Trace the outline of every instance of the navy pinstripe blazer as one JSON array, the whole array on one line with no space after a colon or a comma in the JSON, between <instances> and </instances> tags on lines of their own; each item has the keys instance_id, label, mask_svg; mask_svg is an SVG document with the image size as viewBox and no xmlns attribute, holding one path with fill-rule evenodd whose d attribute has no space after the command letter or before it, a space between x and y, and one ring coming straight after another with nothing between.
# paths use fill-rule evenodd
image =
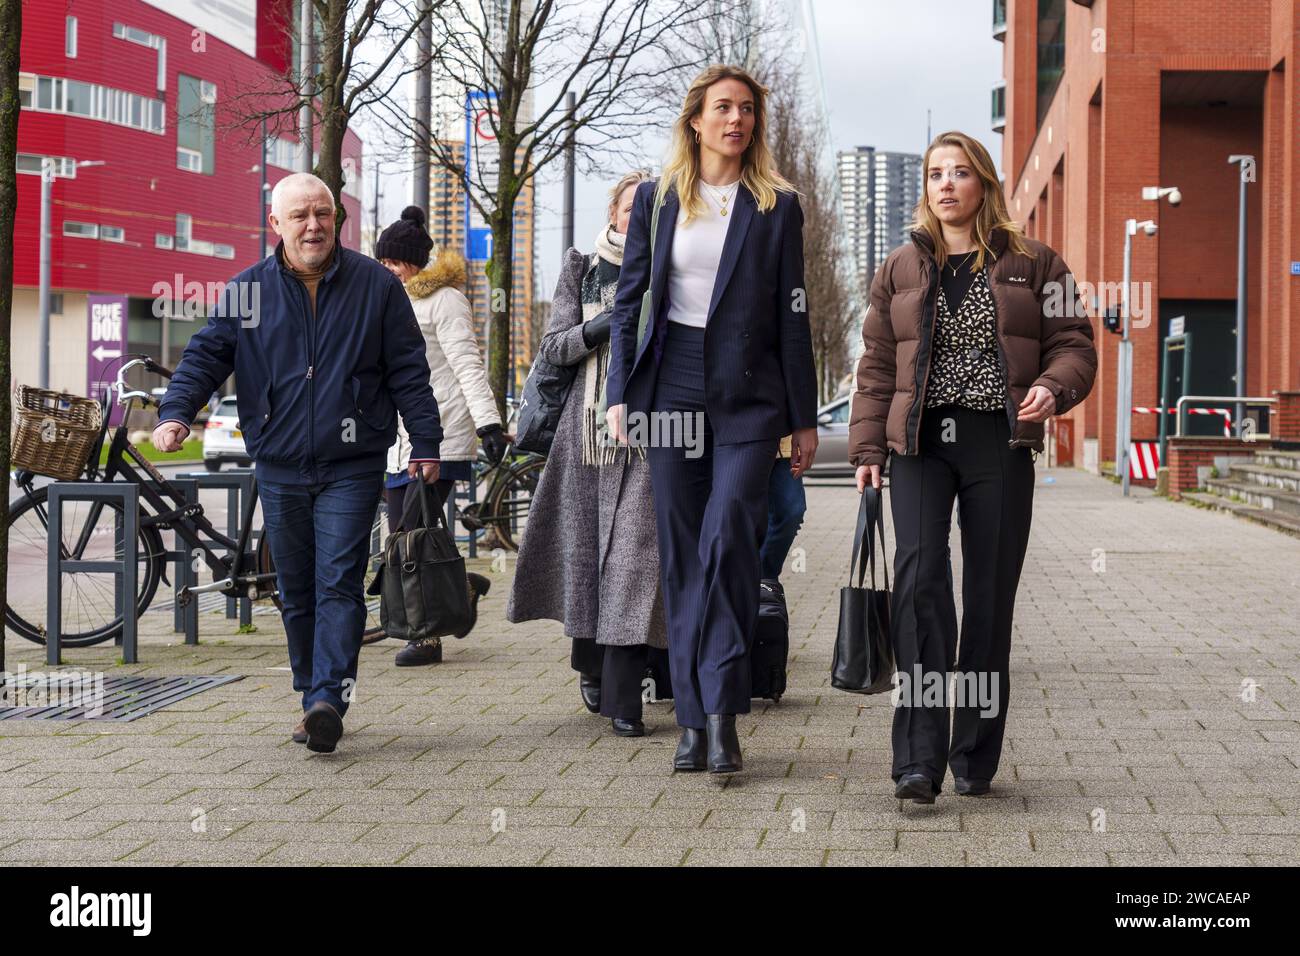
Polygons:
<instances>
[{"instance_id":1,"label":"navy pinstripe blazer","mask_svg":"<svg viewBox=\"0 0 1300 956\"><path fill-rule=\"evenodd\" d=\"M705 334L706 406L716 443L727 444L784 437L794 429L816 427L816 381L804 283L802 235L803 216L796 194L778 193L777 203L769 213L760 213L752 193L740 184L711 299ZM611 320L611 350L606 394L608 407L626 403L630 412L649 412L668 319L667 287L672 244L680 206L675 189L668 192L660 212L651 277L650 232L656 182L637 186ZM653 328L638 348L637 331L643 293L652 288Z\"/></svg>"}]
</instances>

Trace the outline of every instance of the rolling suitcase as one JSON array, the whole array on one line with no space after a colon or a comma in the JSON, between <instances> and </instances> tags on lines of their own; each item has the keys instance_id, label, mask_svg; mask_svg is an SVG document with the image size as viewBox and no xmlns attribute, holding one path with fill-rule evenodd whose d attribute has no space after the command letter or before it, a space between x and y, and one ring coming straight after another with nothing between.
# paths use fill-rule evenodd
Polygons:
<instances>
[{"instance_id":1,"label":"rolling suitcase","mask_svg":"<svg viewBox=\"0 0 1300 956\"><path fill-rule=\"evenodd\" d=\"M760 585L760 596L751 655L752 698L765 698L778 703L786 688L789 647L788 614L782 585L776 580L763 580Z\"/></svg>"}]
</instances>

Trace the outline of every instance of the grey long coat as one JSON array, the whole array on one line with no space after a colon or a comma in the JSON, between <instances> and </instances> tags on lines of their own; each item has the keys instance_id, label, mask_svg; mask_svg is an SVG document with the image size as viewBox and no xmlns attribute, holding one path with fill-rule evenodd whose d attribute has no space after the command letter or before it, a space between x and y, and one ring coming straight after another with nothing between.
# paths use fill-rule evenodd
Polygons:
<instances>
[{"instance_id":1,"label":"grey long coat","mask_svg":"<svg viewBox=\"0 0 1300 956\"><path fill-rule=\"evenodd\" d=\"M588 349L582 337L584 287L612 298L612 288L599 290L587 267L587 257L572 248L565 255L547 329L539 346L539 356L555 365L579 367L560 417L551 452L530 505L527 531L520 548L506 617L515 623L546 618L563 622L565 634L574 639L593 639L604 645L668 647L659 585L656 522L648 463L637 457L598 469L582 463L582 411Z\"/></svg>"}]
</instances>

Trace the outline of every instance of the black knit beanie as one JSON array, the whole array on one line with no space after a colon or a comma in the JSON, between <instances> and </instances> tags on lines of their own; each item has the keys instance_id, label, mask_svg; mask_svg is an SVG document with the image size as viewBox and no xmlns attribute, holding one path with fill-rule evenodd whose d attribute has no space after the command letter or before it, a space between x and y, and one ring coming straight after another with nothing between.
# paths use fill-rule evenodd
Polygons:
<instances>
[{"instance_id":1,"label":"black knit beanie","mask_svg":"<svg viewBox=\"0 0 1300 956\"><path fill-rule=\"evenodd\" d=\"M426 216L421 208L411 205L403 210L399 220L381 232L376 244L374 256L378 259L388 259L411 263L422 270L428 264L433 243L425 228Z\"/></svg>"}]
</instances>

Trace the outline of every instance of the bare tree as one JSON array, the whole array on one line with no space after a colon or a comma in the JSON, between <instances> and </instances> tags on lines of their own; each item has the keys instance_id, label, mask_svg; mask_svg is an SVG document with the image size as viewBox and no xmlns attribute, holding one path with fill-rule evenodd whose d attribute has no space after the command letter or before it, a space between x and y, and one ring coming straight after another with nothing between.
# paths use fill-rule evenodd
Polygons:
<instances>
[{"instance_id":1,"label":"bare tree","mask_svg":"<svg viewBox=\"0 0 1300 956\"><path fill-rule=\"evenodd\" d=\"M437 51L408 55L424 16L434 17L436 40L439 12L453 0L304 0L312 4L317 24L317 63L302 65L267 83L240 86L226 111L228 125L244 130L249 137L260 136L264 121L268 136L288 132L299 134L299 109L306 103L312 108L313 124L321 130L313 171L331 188L340 212L337 225L341 227L345 214L341 198L345 175L342 155L344 138L354 116L390 98L403 79L428 65ZM296 25L283 20L273 25L287 38L296 37Z\"/></svg>"},{"instance_id":2,"label":"bare tree","mask_svg":"<svg viewBox=\"0 0 1300 956\"><path fill-rule=\"evenodd\" d=\"M486 107L477 115L496 147L489 154L475 154L468 143L444 132L430 141L431 161L465 183L470 204L491 230L492 243L486 269L491 292L488 344L489 374L502 414L508 389L515 204L525 186L554 164L562 161L569 136L575 137L576 168L585 175L623 165L643 165L639 135L667 120L663 92L683 73L695 73L710 58L677 42L734 5L737 0L611 0L598 4L577 0L450 0L440 6L441 44L434 52L436 74L443 78L434 98L434 111L443 116L464 117L468 99L477 97ZM410 140L410 119L400 102L379 100L374 112L396 132L404 151ZM572 121L565 102L569 92L577 98Z\"/></svg>"},{"instance_id":3,"label":"bare tree","mask_svg":"<svg viewBox=\"0 0 1300 956\"><path fill-rule=\"evenodd\" d=\"M0 472L3 495L0 499L0 606L7 606L8 532L9 515L12 369L11 364L11 335L14 257L13 237L18 195L16 170L18 121L20 112L18 81L22 24L22 0L0 0ZM4 650L3 629L0 625L0 671L4 670Z\"/></svg>"}]
</instances>

